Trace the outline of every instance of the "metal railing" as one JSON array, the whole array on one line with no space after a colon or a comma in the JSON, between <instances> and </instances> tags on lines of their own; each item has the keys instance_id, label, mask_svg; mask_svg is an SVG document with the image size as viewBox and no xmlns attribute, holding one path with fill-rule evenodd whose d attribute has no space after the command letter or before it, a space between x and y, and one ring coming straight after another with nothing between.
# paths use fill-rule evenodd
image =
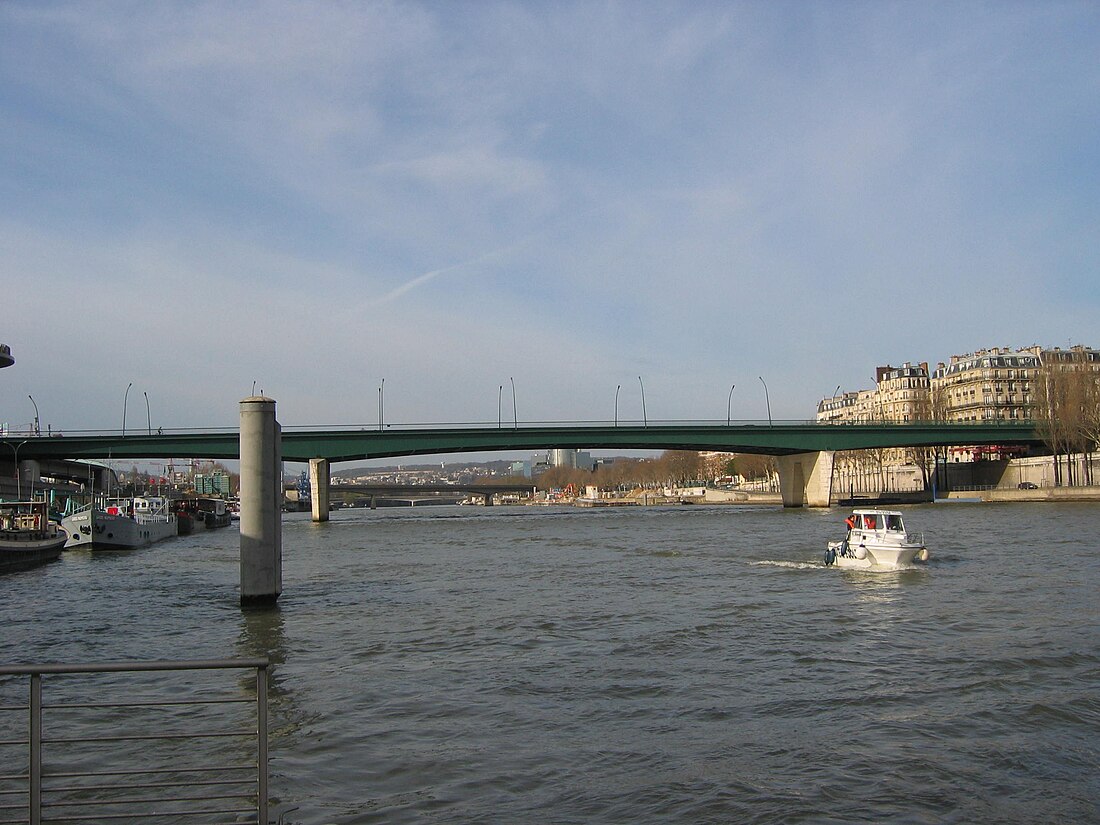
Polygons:
<instances>
[{"instance_id":1,"label":"metal railing","mask_svg":"<svg viewBox=\"0 0 1100 825\"><path fill-rule=\"evenodd\" d=\"M901 428L924 425L971 426L975 427L1039 425L1036 419L986 419L967 421L948 421L941 419L916 419L908 421L898 421L881 417L858 420L820 420L815 417L782 419L752 418L697 418L655 419L534 419L517 421L387 421L381 429L377 421L369 422L302 424L281 424L283 433L318 432L370 432L433 429L522 429L562 427L577 428L697 426L704 427L733 427L756 426L786 427L795 426L894 427ZM0 432L0 440L29 439L32 444L39 439L46 441L55 437L107 437L122 436L122 430L115 428L68 429L47 435L35 433L31 423ZM154 443L160 440L191 435L239 435L239 426L232 424L226 425L158 428L158 432L150 434L130 432L126 440Z\"/></svg>"},{"instance_id":2,"label":"metal railing","mask_svg":"<svg viewBox=\"0 0 1100 825\"><path fill-rule=\"evenodd\" d=\"M262 825L268 823L268 772L267 701L269 660L238 659L0 666L0 772L0 825L122 821L231 822L246 814ZM19 685L7 677L29 677L28 704L9 704ZM205 683L227 671L246 671L245 678L229 685ZM26 749L25 761L11 756L11 750ZM25 737L18 734L21 719L26 720ZM21 760L27 771L16 772Z\"/></svg>"}]
</instances>

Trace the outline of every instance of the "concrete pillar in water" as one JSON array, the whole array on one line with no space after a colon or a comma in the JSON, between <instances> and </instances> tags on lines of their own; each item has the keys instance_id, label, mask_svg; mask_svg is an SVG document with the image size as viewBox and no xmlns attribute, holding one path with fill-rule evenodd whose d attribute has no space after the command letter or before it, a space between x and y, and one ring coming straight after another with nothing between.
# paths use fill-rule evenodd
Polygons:
<instances>
[{"instance_id":1,"label":"concrete pillar in water","mask_svg":"<svg viewBox=\"0 0 1100 825\"><path fill-rule=\"evenodd\" d=\"M330 462L326 459L316 458L310 460L310 475L312 522L323 522L329 520Z\"/></svg>"},{"instance_id":2,"label":"concrete pillar in water","mask_svg":"<svg viewBox=\"0 0 1100 825\"><path fill-rule=\"evenodd\" d=\"M833 473L834 453L830 451L803 453L777 457L777 461L783 505L787 507L829 507L831 502L831 489Z\"/></svg>"},{"instance_id":3,"label":"concrete pillar in water","mask_svg":"<svg viewBox=\"0 0 1100 825\"><path fill-rule=\"evenodd\" d=\"M275 400L261 396L253 396L240 401L240 600L242 606L274 606L281 592L281 501L283 494L281 479L281 429L275 418Z\"/></svg>"}]
</instances>

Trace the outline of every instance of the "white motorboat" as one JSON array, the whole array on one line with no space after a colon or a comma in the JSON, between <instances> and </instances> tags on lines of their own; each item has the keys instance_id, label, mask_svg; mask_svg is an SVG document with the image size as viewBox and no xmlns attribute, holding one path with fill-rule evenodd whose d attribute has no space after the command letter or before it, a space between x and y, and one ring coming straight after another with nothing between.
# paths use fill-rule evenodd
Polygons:
<instances>
[{"instance_id":1,"label":"white motorboat","mask_svg":"<svg viewBox=\"0 0 1100 825\"><path fill-rule=\"evenodd\" d=\"M117 549L131 549L145 546L165 538L177 535L177 519L167 498L158 496L146 496L91 504L63 518L62 527L69 536L64 548Z\"/></svg>"},{"instance_id":2,"label":"white motorboat","mask_svg":"<svg viewBox=\"0 0 1100 825\"><path fill-rule=\"evenodd\" d=\"M892 510L868 509L855 511L845 520L849 531L843 540L829 542L825 554L825 565L847 568L889 570L910 567L916 562L927 561L929 555L924 543L923 534L906 533L901 512Z\"/></svg>"}]
</instances>

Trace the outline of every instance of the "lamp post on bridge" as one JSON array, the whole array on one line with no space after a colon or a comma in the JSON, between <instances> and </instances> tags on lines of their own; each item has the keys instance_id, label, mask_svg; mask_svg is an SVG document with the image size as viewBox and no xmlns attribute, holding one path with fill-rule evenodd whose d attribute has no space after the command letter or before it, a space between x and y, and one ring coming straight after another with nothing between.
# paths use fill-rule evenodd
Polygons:
<instances>
[{"instance_id":1,"label":"lamp post on bridge","mask_svg":"<svg viewBox=\"0 0 1100 825\"><path fill-rule=\"evenodd\" d=\"M638 378L641 390L641 399L643 415L643 426L646 427L648 426L647 419L645 402L644 387L644 383L642 382L642 378L639 374Z\"/></svg>"},{"instance_id":2,"label":"lamp post on bridge","mask_svg":"<svg viewBox=\"0 0 1100 825\"><path fill-rule=\"evenodd\" d=\"M383 430L384 426L384 379L382 377L378 391L378 403L379 425L379 431Z\"/></svg>"},{"instance_id":3,"label":"lamp post on bridge","mask_svg":"<svg viewBox=\"0 0 1100 825\"><path fill-rule=\"evenodd\" d=\"M127 387L124 396L124 409L122 423L122 437L125 437L126 429L126 419L128 400L128 395L129 391L132 386L132 382L130 382Z\"/></svg>"},{"instance_id":4,"label":"lamp post on bridge","mask_svg":"<svg viewBox=\"0 0 1100 825\"><path fill-rule=\"evenodd\" d=\"M618 401L621 385L617 385L616 390L615 396L614 411L614 424L617 428L618 420Z\"/></svg>"},{"instance_id":5,"label":"lamp post on bridge","mask_svg":"<svg viewBox=\"0 0 1100 825\"><path fill-rule=\"evenodd\" d=\"M501 411L502 407L502 395L503 385L498 385L498 429L500 429L502 425L502 415Z\"/></svg>"},{"instance_id":6,"label":"lamp post on bridge","mask_svg":"<svg viewBox=\"0 0 1100 825\"><path fill-rule=\"evenodd\" d=\"M732 395L735 388L735 384L730 387L727 403L727 427L730 426L731 420L731 411Z\"/></svg>"},{"instance_id":7,"label":"lamp post on bridge","mask_svg":"<svg viewBox=\"0 0 1100 825\"><path fill-rule=\"evenodd\" d=\"M759 379L762 383L764 387L765 391L768 414L769 426L772 426L772 418L770 406L770 400L767 385L762 376L759 376Z\"/></svg>"},{"instance_id":8,"label":"lamp post on bridge","mask_svg":"<svg viewBox=\"0 0 1100 825\"><path fill-rule=\"evenodd\" d=\"M144 396L147 409L147 434L151 436L151 418L149 402L148 396L146 391L142 391Z\"/></svg>"},{"instance_id":9,"label":"lamp post on bridge","mask_svg":"<svg viewBox=\"0 0 1100 825\"><path fill-rule=\"evenodd\" d=\"M514 381L512 377L508 380L510 380L512 392L513 405L514 427L516 429L518 429L518 419L516 401L516 394Z\"/></svg>"},{"instance_id":10,"label":"lamp post on bridge","mask_svg":"<svg viewBox=\"0 0 1100 825\"><path fill-rule=\"evenodd\" d=\"M39 411L36 403L31 395L28 396L34 406L35 411L34 428L36 436L40 436L40 422Z\"/></svg>"}]
</instances>

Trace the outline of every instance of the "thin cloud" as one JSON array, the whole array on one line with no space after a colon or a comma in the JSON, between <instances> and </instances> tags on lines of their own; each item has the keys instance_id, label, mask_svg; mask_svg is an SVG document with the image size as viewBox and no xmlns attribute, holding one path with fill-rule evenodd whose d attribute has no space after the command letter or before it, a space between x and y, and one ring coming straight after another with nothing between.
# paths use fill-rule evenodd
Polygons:
<instances>
[{"instance_id":1,"label":"thin cloud","mask_svg":"<svg viewBox=\"0 0 1100 825\"><path fill-rule=\"evenodd\" d=\"M126 369L156 370L157 354L217 344L233 375L173 398L173 410L220 409L226 385L278 389L283 410L340 408L342 377L387 374L408 420L439 420L439 400L399 393L397 371L416 387L446 386L446 405L471 416L494 404L500 380L523 369L521 406L532 416L579 415L610 397L606 385L645 375L647 394L671 416L724 407L729 386L767 377L776 416L804 417L823 391L872 375L877 360L936 360L983 345L1088 340L1097 308L1100 132L1095 44L1100 36L1100 8L1074 3L985 7L854 4L492 4L271 2L259 9L215 3L98 5L15 1L0 4L0 270L0 282L16 284L8 342L79 334L56 308L56 296L88 293L110 341L89 340L82 357L128 354ZM50 406L115 419L119 403L111 388L80 384L54 349L38 368L23 344L9 397L47 400L45 383L59 394ZM745 393L741 416L763 417L763 399ZM144 304L105 298L114 290L151 297ZM806 397L807 372L827 378ZM326 329L318 342L301 330Z\"/></svg>"}]
</instances>

